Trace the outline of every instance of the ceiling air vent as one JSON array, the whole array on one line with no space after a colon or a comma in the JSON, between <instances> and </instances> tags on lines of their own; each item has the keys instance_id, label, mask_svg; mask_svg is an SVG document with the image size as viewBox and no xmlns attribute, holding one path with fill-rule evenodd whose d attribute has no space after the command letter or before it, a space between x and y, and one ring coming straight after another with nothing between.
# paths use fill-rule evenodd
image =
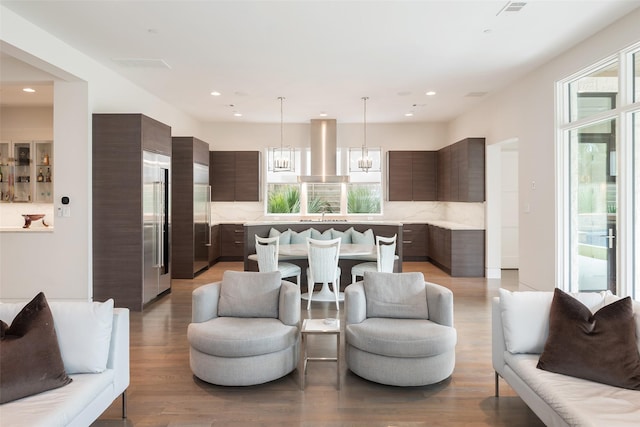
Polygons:
<instances>
[{"instance_id":1,"label":"ceiling air vent","mask_svg":"<svg viewBox=\"0 0 640 427\"><path fill-rule=\"evenodd\" d=\"M488 92L470 92L466 94L465 97L473 98L477 98L485 96Z\"/></svg>"},{"instance_id":2,"label":"ceiling air vent","mask_svg":"<svg viewBox=\"0 0 640 427\"><path fill-rule=\"evenodd\" d=\"M508 1L503 7L496 15L497 16L504 12L518 12L528 3L524 2L518 2Z\"/></svg>"},{"instance_id":3,"label":"ceiling air vent","mask_svg":"<svg viewBox=\"0 0 640 427\"><path fill-rule=\"evenodd\" d=\"M114 62L124 67L135 68L159 68L168 69L172 68L162 59L138 58L111 58Z\"/></svg>"}]
</instances>

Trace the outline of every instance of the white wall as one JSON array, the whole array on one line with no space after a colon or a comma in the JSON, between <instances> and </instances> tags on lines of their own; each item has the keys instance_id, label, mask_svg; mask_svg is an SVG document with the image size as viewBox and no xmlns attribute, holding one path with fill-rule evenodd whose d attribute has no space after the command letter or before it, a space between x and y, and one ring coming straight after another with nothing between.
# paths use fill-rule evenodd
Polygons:
<instances>
[{"instance_id":1,"label":"white wall","mask_svg":"<svg viewBox=\"0 0 640 427\"><path fill-rule=\"evenodd\" d=\"M32 298L37 291L44 291L48 299L71 299L86 300L92 298L91 236L91 113L111 112L142 113L171 126L174 134L200 136L200 124L192 118L151 94L136 86L90 58L35 26L4 7L0 5L0 40L3 51L56 76L54 92L54 158L56 162L54 199L57 203L62 195L70 196L71 218L57 218L54 233L0 233L0 300Z\"/></svg>"},{"instance_id":2,"label":"white wall","mask_svg":"<svg viewBox=\"0 0 640 427\"><path fill-rule=\"evenodd\" d=\"M636 10L606 29L576 46L504 90L491 96L481 104L450 123L448 139L452 142L470 135L485 135L488 145L515 138L519 141L519 241L520 284L523 289L552 290L555 286L555 270L557 266L555 227L555 107L554 96L555 82L631 44L640 40L640 10Z\"/></svg>"}]
</instances>

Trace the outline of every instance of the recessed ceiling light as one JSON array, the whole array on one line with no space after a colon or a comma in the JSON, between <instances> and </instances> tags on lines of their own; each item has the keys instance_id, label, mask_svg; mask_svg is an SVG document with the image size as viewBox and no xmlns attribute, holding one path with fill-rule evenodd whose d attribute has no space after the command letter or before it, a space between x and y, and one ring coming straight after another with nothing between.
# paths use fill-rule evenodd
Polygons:
<instances>
[{"instance_id":1,"label":"recessed ceiling light","mask_svg":"<svg viewBox=\"0 0 640 427\"><path fill-rule=\"evenodd\" d=\"M212 91L211 94L213 96L220 96L221 94L220 92L216 91Z\"/></svg>"},{"instance_id":2,"label":"recessed ceiling light","mask_svg":"<svg viewBox=\"0 0 640 427\"><path fill-rule=\"evenodd\" d=\"M425 94L428 96L432 96L436 95L436 92L434 91L427 91Z\"/></svg>"},{"instance_id":3,"label":"recessed ceiling light","mask_svg":"<svg viewBox=\"0 0 640 427\"><path fill-rule=\"evenodd\" d=\"M238 112L234 112L233 115L236 117L242 117L242 114Z\"/></svg>"},{"instance_id":4,"label":"recessed ceiling light","mask_svg":"<svg viewBox=\"0 0 640 427\"><path fill-rule=\"evenodd\" d=\"M318 115L321 117L326 117L328 114L326 112L322 112Z\"/></svg>"},{"instance_id":5,"label":"recessed ceiling light","mask_svg":"<svg viewBox=\"0 0 640 427\"><path fill-rule=\"evenodd\" d=\"M37 91L34 89L29 87L25 87L24 89L23 87L23 91L29 93L34 93Z\"/></svg>"},{"instance_id":6,"label":"recessed ceiling light","mask_svg":"<svg viewBox=\"0 0 640 427\"><path fill-rule=\"evenodd\" d=\"M404 114L406 115L404 116L408 117L412 117L414 115L413 112L409 112Z\"/></svg>"}]
</instances>

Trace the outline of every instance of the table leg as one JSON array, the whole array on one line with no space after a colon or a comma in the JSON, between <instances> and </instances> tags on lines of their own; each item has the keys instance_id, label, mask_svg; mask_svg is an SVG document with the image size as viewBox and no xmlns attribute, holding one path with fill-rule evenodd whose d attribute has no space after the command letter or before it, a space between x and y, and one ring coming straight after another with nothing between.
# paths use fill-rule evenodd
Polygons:
<instances>
[{"instance_id":1,"label":"table leg","mask_svg":"<svg viewBox=\"0 0 640 427\"><path fill-rule=\"evenodd\" d=\"M336 353L336 357L337 383L337 388L339 391L341 387L340 380L340 332L336 333L337 340Z\"/></svg>"}]
</instances>

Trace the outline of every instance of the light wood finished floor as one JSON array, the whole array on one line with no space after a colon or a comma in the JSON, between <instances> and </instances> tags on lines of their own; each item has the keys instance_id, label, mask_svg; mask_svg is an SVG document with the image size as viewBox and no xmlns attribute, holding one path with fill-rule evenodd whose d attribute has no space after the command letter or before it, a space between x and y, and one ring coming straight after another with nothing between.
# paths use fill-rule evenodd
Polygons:
<instances>
[{"instance_id":1,"label":"light wood finished floor","mask_svg":"<svg viewBox=\"0 0 640 427\"><path fill-rule=\"evenodd\" d=\"M347 370L344 362L341 367L342 389L336 390L335 363L317 362L309 363L305 391L299 390L298 370L283 378L263 385L247 387L224 387L208 384L195 378L190 371L186 331L191 315L191 292L200 285L221 279L224 270L242 270L242 262L228 262L217 264L193 280L173 280L171 293L148 306L143 313L131 313L131 383L128 390L128 420L119 419L121 403L119 399L94 423L95 427L127 426L144 427L150 426L193 427L218 426L448 426L544 426L541 422L504 381L500 380L501 398L494 398L494 375L491 364L490 300L501 286L512 290L517 288L517 271L503 271L503 279L452 278L427 262L407 262L403 264L404 271L422 271L427 280L450 288L454 293L455 326L458 333L455 371L450 379L432 386L402 388L381 385L364 380ZM302 318L336 317L335 303L313 302L310 313L303 307ZM335 339L326 337L314 337L316 341L309 340L309 349L319 356L335 351ZM344 309L337 315L344 320Z\"/></svg>"}]
</instances>

